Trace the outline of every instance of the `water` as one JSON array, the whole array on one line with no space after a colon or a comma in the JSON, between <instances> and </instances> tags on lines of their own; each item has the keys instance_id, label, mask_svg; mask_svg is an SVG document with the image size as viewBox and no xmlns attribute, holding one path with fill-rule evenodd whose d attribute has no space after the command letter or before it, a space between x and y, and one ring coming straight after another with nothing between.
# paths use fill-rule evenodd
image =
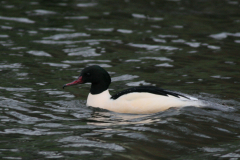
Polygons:
<instances>
[{"instance_id":1,"label":"water","mask_svg":"<svg viewBox=\"0 0 240 160\"><path fill-rule=\"evenodd\" d=\"M8 0L0 2L0 69L1 73L0 96L0 159L185 159L228 159L235 160L240 158L240 140L239 79L240 19L239 12L240 2L227 0L221 1L186 1L182 0L146 1L120 0L112 1L101 0L85 1L76 0L52 1L25 1ZM89 90L89 84L62 89L62 85L75 79L83 68L93 64L97 64L105 68L113 78L113 82L110 87L112 94L130 86L153 85L191 95L208 102L208 106L204 108L187 107L180 109L172 108L164 112L146 115L122 114L84 106Z\"/></svg>"}]
</instances>

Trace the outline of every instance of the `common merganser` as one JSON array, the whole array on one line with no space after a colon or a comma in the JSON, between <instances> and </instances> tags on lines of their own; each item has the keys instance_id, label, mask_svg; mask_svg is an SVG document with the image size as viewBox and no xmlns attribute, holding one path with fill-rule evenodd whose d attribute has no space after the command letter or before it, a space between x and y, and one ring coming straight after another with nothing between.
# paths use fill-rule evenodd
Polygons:
<instances>
[{"instance_id":1,"label":"common merganser","mask_svg":"<svg viewBox=\"0 0 240 160\"><path fill-rule=\"evenodd\" d=\"M87 99L87 106L103 108L112 111L122 113L143 114L147 114L154 113L166 110L172 107L178 107L191 106L200 107L202 103L196 98L190 97L176 93L152 86L145 86L133 87L122 91L112 96L110 94L108 89L111 82L111 78L107 71L101 67L97 65L93 65L85 68L82 70L78 79L70 83L65 84L62 88L78 84L91 83L91 87L90 92Z\"/></svg>"}]
</instances>

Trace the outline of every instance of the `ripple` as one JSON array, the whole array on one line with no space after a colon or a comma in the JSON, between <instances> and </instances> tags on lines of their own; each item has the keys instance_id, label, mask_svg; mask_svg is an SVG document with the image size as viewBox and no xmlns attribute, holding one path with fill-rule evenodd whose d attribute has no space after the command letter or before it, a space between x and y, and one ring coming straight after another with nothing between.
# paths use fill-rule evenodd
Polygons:
<instances>
[{"instance_id":1,"label":"ripple","mask_svg":"<svg viewBox=\"0 0 240 160\"><path fill-rule=\"evenodd\" d=\"M33 51L28 51L26 52L32 55L39 56L53 57L50 55L50 54L43 51L35 51L31 50Z\"/></svg>"},{"instance_id":2,"label":"ripple","mask_svg":"<svg viewBox=\"0 0 240 160\"><path fill-rule=\"evenodd\" d=\"M56 44L60 45L65 44L70 44L81 43L78 41L79 42L73 41L60 41L46 40L35 40L37 41L32 41L36 43L47 44L52 44L52 45Z\"/></svg>"},{"instance_id":3,"label":"ripple","mask_svg":"<svg viewBox=\"0 0 240 160\"><path fill-rule=\"evenodd\" d=\"M36 9L38 10L28 11L26 12L27 14L32 15L50 15L58 13L57 12L40 9Z\"/></svg>"},{"instance_id":4,"label":"ripple","mask_svg":"<svg viewBox=\"0 0 240 160\"><path fill-rule=\"evenodd\" d=\"M160 17L152 17L146 16L142 14L133 13L132 15L134 18L143 19L147 19L155 21L161 21L164 19Z\"/></svg>"},{"instance_id":5,"label":"ripple","mask_svg":"<svg viewBox=\"0 0 240 160\"><path fill-rule=\"evenodd\" d=\"M113 143L105 143L93 141L87 139L79 136L68 136L70 137L66 137L59 140L58 142L62 142L64 143L69 142L73 144L68 144L62 146L64 147L89 147L106 149L118 151L124 151L125 149L121 146L117 145Z\"/></svg>"},{"instance_id":6,"label":"ripple","mask_svg":"<svg viewBox=\"0 0 240 160\"><path fill-rule=\"evenodd\" d=\"M22 64L20 63L14 63L10 64L0 63L0 69L9 69L18 68L22 68Z\"/></svg>"},{"instance_id":7,"label":"ripple","mask_svg":"<svg viewBox=\"0 0 240 160\"><path fill-rule=\"evenodd\" d=\"M158 29L162 27L158 25L157 25L151 25L152 28L157 28Z\"/></svg>"},{"instance_id":8,"label":"ripple","mask_svg":"<svg viewBox=\"0 0 240 160\"><path fill-rule=\"evenodd\" d=\"M5 8L14 8L16 6L12 5L4 5Z\"/></svg>"},{"instance_id":9,"label":"ripple","mask_svg":"<svg viewBox=\"0 0 240 160\"><path fill-rule=\"evenodd\" d=\"M46 93L48 93L50 95L58 95L65 94L67 92L61 91L46 91Z\"/></svg>"},{"instance_id":10,"label":"ripple","mask_svg":"<svg viewBox=\"0 0 240 160\"><path fill-rule=\"evenodd\" d=\"M176 28L181 29L184 27L180 25L176 25L172 27Z\"/></svg>"},{"instance_id":11,"label":"ripple","mask_svg":"<svg viewBox=\"0 0 240 160\"><path fill-rule=\"evenodd\" d=\"M165 18L157 17L150 17L147 19L151 20L156 21L161 21Z\"/></svg>"},{"instance_id":12,"label":"ripple","mask_svg":"<svg viewBox=\"0 0 240 160\"><path fill-rule=\"evenodd\" d=\"M88 30L93 31L98 31L107 32L111 32L115 29L113 28L101 28L95 29L85 28Z\"/></svg>"},{"instance_id":13,"label":"ripple","mask_svg":"<svg viewBox=\"0 0 240 160\"><path fill-rule=\"evenodd\" d=\"M0 41L0 45L1 44L4 46L11 46L15 43L14 42L8 39L9 40L4 41Z\"/></svg>"},{"instance_id":14,"label":"ripple","mask_svg":"<svg viewBox=\"0 0 240 160\"><path fill-rule=\"evenodd\" d=\"M87 37L91 35L84 33L73 33L71 34L59 34L48 37L44 37L43 39L49 39L56 40L65 39L69 39L79 37Z\"/></svg>"},{"instance_id":15,"label":"ripple","mask_svg":"<svg viewBox=\"0 0 240 160\"><path fill-rule=\"evenodd\" d=\"M164 63L155 65L157 67L172 67L174 66L168 63Z\"/></svg>"},{"instance_id":16,"label":"ripple","mask_svg":"<svg viewBox=\"0 0 240 160\"><path fill-rule=\"evenodd\" d=\"M14 47L10 49L14 50L17 50L26 49L26 47ZM19 54L18 56L20 56ZM13 54L12 53L12 55L13 55ZM17 55L17 54L16 53L16 55Z\"/></svg>"},{"instance_id":17,"label":"ripple","mask_svg":"<svg viewBox=\"0 0 240 160\"><path fill-rule=\"evenodd\" d=\"M169 58L163 57L142 57L139 59L152 59L162 61L168 61L173 62L173 60Z\"/></svg>"},{"instance_id":18,"label":"ripple","mask_svg":"<svg viewBox=\"0 0 240 160\"><path fill-rule=\"evenodd\" d=\"M41 64L46 64L53 67L58 67L67 68L71 66L67 64L55 63L48 63L44 62Z\"/></svg>"},{"instance_id":19,"label":"ripple","mask_svg":"<svg viewBox=\"0 0 240 160\"><path fill-rule=\"evenodd\" d=\"M4 159L9 159L12 160L10 159L15 160L22 160L22 158L20 157L1 157Z\"/></svg>"},{"instance_id":20,"label":"ripple","mask_svg":"<svg viewBox=\"0 0 240 160\"><path fill-rule=\"evenodd\" d=\"M93 39L91 40L74 41L62 41L46 40L40 40L32 41L36 43L47 44L56 44L60 45L65 44L69 44L84 43L88 43L92 44L90 43L106 42L111 42L120 43L121 45L122 41L120 40L116 40L100 39L96 40Z\"/></svg>"},{"instance_id":21,"label":"ripple","mask_svg":"<svg viewBox=\"0 0 240 160\"><path fill-rule=\"evenodd\" d=\"M35 91L31 88L18 88L4 87L0 87L0 89L3 89L7 91L18 92L30 92Z\"/></svg>"},{"instance_id":22,"label":"ripple","mask_svg":"<svg viewBox=\"0 0 240 160\"><path fill-rule=\"evenodd\" d=\"M87 16L73 16L71 17L63 17L66 19L81 20L88 19L90 18Z\"/></svg>"},{"instance_id":23,"label":"ripple","mask_svg":"<svg viewBox=\"0 0 240 160\"><path fill-rule=\"evenodd\" d=\"M38 121L45 121L42 119L38 118L29 116L19 113L15 111L11 111L6 113L17 118L23 121L27 122L27 124L32 124Z\"/></svg>"},{"instance_id":24,"label":"ripple","mask_svg":"<svg viewBox=\"0 0 240 160\"><path fill-rule=\"evenodd\" d=\"M99 56L101 55L96 53L96 49L89 47L79 47L81 48L76 48L64 49L63 51L69 54L67 55L70 56L79 56L88 57L95 56Z\"/></svg>"},{"instance_id":25,"label":"ripple","mask_svg":"<svg viewBox=\"0 0 240 160\"><path fill-rule=\"evenodd\" d=\"M133 32L132 30L122 29L117 29L118 32L122 33L129 34Z\"/></svg>"},{"instance_id":26,"label":"ripple","mask_svg":"<svg viewBox=\"0 0 240 160\"><path fill-rule=\"evenodd\" d=\"M135 18L139 18L143 19L148 18L144 15L142 14L138 14L134 13L131 15Z\"/></svg>"},{"instance_id":27,"label":"ripple","mask_svg":"<svg viewBox=\"0 0 240 160\"><path fill-rule=\"evenodd\" d=\"M128 86L136 86L147 85L151 85L151 83L148 83L144 81L140 81L136 82L132 82L125 84Z\"/></svg>"},{"instance_id":28,"label":"ripple","mask_svg":"<svg viewBox=\"0 0 240 160\"><path fill-rule=\"evenodd\" d=\"M172 140L162 139L158 139L158 141L164 143L168 145L175 145L176 147L177 143L177 142Z\"/></svg>"},{"instance_id":29,"label":"ripple","mask_svg":"<svg viewBox=\"0 0 240 160\"><path fill-rule=\"evenodd\" d=\"M202 44L198 42L185 42L185 44L190 46L191 47L197 48L198 47Z\"/></svg>"},{"instance_id":30,"label":"ripple","mask_svg":"<svg viewBox=\"0 0 240 160\"><path fill-rule=\"evenodd\" d=\"M134 47L140 48L144 48L148 50L156 50L154 51L165 50L170 51L174 50L178 50L179 48L168 46L163 46L155 45L141 44L136 44L130 43L127 45Z\"/></svg>"},{"instance_id":31,"label":"ripple","mask_svg":"<svg viewBox=\"0 0 240 160\"><path fill-rule=\"evenodd\" d=\"M8 38L10 36L6 35L0 35L0 38Z\"/></svg>"},{"instance_id":32,"label":"ripple","mask_svg":"<svg viewBox=\"0 0 240 160\"><path fill-rule=\"evenodd\" d=\"M192 134L201 138L213 139L212 138L212 137L202 134L198 133L196 133Z\"/></svg>"},{"instance_id":33,"label":"ripple","mask_svg":"<svg viewBox=\"0 0 240 160\"><path fill-rule=\"evenodd\" d=\"M126 75L118 76L119 77L114 77L112 78L112 82L117 81L121 81L132 80L139 77L140 76L135 75L131 75L127 74Z\"/></svg>"},{"instance_id":34,"label":"ripple","mask_svg":"<svg viewBox=\"0 0 240 160\"><path fill-rule=\"evenodd\" d=\"M75 96L73 95L72 95L65 91L60 91L49 89L43 89L45 90L40 90L50 95L54 95L58 97L61 97L72 98Z\"/></svg>"},{"instance_id":35,"label":"ripple","mask_svg":"<svg viewBox=\"0 0 240 160\"><path fill-rule=\"evenodd\" d=\"M61 62L65 63L76 64L83 63L96 62L112 62L109 60L87 60L73 61L68 60L64 61Z\"/></svg>"},{"instance_id":36,"label":"ripple","mask_svg":"<svg viewBox=\"0 0 240 160\"><path fill-rule=\"evenodd\" d=\"M67 3L59 3L56 5L63 6L67 6Z\"/></svg>"},{"instance_id":37,"label":"ripple","mask_svg":"<svg viewBox=\"0 0 240 160\"><path fill-rule=\"evenodd\" d=\"M9 30L13 28L14 27L9 26L5 26L1 25L1 29L3 29L7 30L5 29Z\"/></svg>"},{"instance_id":38,"label":"ripple","mask_svg":"<svg viewBox=\"0 0 240 160\"><path fill-rule=\"evenodd\" d=\"M32 135L41 135L44 133L41 131L35 131L23 128L13 128L11 129L5 129L4 131L0 131L0 133L5 134L11 134L9 133L17 134Z\"/></svg>"},{"instance_id":39,"label":"ripple","mask_svg":"<svg viewBox=\"0 0 240 160\"><path fill-rule=\"evenodd\" d=\"M56 96L59 97L72 98L73 98L76 96L69 94L66 94L62 95Z\"/></svg>"},{"instance_id":40,"label":"ripple","mask_svg":"<svg viewBox=\"0 0 240 160\"><path fill-rule=\"evenodd\" d=\"M75 30L74 29L62 28L39 28L39 30L48 31L52 31L65 32L74 32Z\"/></svg>"},{"instance_id":41,"label":"ripple","mask_svg":"<svg viewBox=\"0 0 240 160\"><path fill-rule=\"evenodd\" d=\"M162 43L166 43L166 40L163 39L153 38L153 41Z\"/></svg>"},{"instance_id":42,"label":"ripple","mask_svg":"<svg viewBox=\"0 0 240 160\"><path fill-rule=\"evenodd\" d=\"M163 38L177 38L179 36L175 35L160 35L162 34L158 35L158 37Z\"/></svg>"},{"instance_id":43,"label":"ripple","mask_svg":"<svg viewBox=\"0 0 240 160\"><path fill-rule=\"evenodd\" d=\"M38 5L40 3L38 2L30 2L30 5Z\"/></svg>"},{"instance_id":44,"label":"ripple","mask_svg":"<svg viewBox=\"0 0 240 160\"><path fill-rule=\"evenodd\" d=\"M64 156L59 153L60 152L54 151L39 151L38 154L46 156L44 157L50 159L62 158Z\"/></svg>"},{"instance_id":45,"label":"ripple","mask_svg":"<svg viewBox=\"0 0 240 160\"><path fill-rule=\"evenodd\" d=\"M93 7L97 5L99 3L79 3L78 2L77 7Z\"/></svg>"},{"instance_id":46,"label":"ripple","mask_svg":"<svg viewBox=\"0 0 240 160\"><path fill-rule=\"evenodd\" d=\"M47 84L49 82L39 82L35 84L40 85L42 86Z\"/></svg>"},{"instance_id":47,"label":"ripple","mask_svg":"<svg viewBox=\"0 0 240 160\"><path fill-rule=\"evenodd\" d=\"M58 123L41 123L34 126L40 127L53 128L60 128L61 126L61 128L66 126L63 125Z\"/></svg>"},{"instance_id":48,"label":"ripple","mask_svg":"<svg viewBox=\"0 0 240 160\"><path fill-rule=\"evenodd\" d=\"M234 42L236 43L240 43L240 40L235 40Z\"/></svg>"},{"instance_id":49,"label":"ripple","mask_svg":"<svg viewBox=\"0 0 240 160\"><path fill-rule=\"evenodd\" d=\"M107 64L102 64L94 63L91 63L87 64L87 66L98 65L101 67L106 68L108 68L113 67L111 65Z\"/></svg>"},{"instance_id":50,"label":"ripple","mask_svg":"<svg viewBox=\"0 0 240 160\"><path fill-rule=\"evenodd\" d=\"M0 16L0 19L3 20L15 21L16 22L28 23L32 24L36 22L31 20L30 20L27 18L22 18L10 17Z\"/></svg>"},{"instance_id":51,"label":"ripple","mask_svg":"<svg viewBox=\"0 0 240 160\"><path fill-rule=\"evenodd\" d=\"M185 43L186 41L182 39L178 39L176 40L172 40L172 42L177 43Z\"/></svg>"},{"instance_id":52,"label":"ripple","mask_svg":"<svg viewBox=\"0 0 240 160\"><path fill-rule=\"evenodd\" d=\"M52 118L52 119L57 120L63 120L67 121L74 120L78 120L76 119L70 118L66 118L58 116L57 116L50 114L41 114L41 115Z\"/></svg>"},{"instance_id":53,"label":"ripple","mask_svg":"<svg viewBox=\"0 0 240 160\"><path fill-rule=\"evenodd\" d=\"M209 76L213 78L224 79L231 79L231 77L223 77L220 75L216 75L212 76Z\"/></svg>"},{"instance_id":54,"label":"ripple","mask_svg":"<svg viewBox=\"0 0 240 160\"><path fill-rule=\"evenodd\" d=\"M222 48L218 46L208 45L207 47L211 49L217 49L215 50L220 49Z\"/></svg>"},{"instance_id":55,"label":"ripple","mask_svg":"<svg viewBox=\"0 0 240 160\"><path fill-rule=\"evenodd\" d=\"M240 158L240 154L234 153L230 153L220 156L223 158L230 158L234 160L235 160L235 158ZM238 159L236 159L236 160L237 160Z\"/></svg>"},{"instance_id":56,"label":"ripple","mask_svg":"<svg viewBox=\"0 0 240 160\"><path fill-rule=\"evenodd\" d=\"M228 1L226 2L232 5L236 5L240 3L237 1Z\"/></svg>"},{"instance_id":57,"label":"ripple","mask_svg":"<svg viewBox=\"0 0 240 160\"><path fill-rule=\"evenodd\" d=\"M148 137L140 133L121 133L116 135L120 136L124 136L124 137L133 139L140 140L149 141L149 139L147 138Z\"/></svg>"},{"instance_id":58,"label":"ripple","mask_svg":"<svg viewBox=\"0 0 240 160\"><path fill-rule=\"evenodd\" d=\"M226 64L235 65L236 63L232 61L225 61Z\"/></svg>"},{"instance_id":59,"label":"ripple","mask_svg":"<svg viewBox=\"0 0 240 160\"><path fill-rule=\"evenodd\" d=\"M206 147L201 148L206 152L211 152L209 153L217 152L221 152L226 150L222 148L214 148Z\"/></svg>"},{"instance_id":60,"label":"ripple","mask_svg":"<svg viewBox=\"0 0 240 160\"><path fill-rule=\"evenodd\" d=\"M4 99L0 101L0 106L3 108L18 110L20 111L31 112L30 110L26 108L26 107L30 106L25 103L20 101L19 101L11 99L6 98L2 98Z\"/></svg>"},{"instance_id":61,"label":"ripple","mask_svg":"<svg viewBox=\"0 0 240 160\"><path fill-rule=\"evenodd\" d=\"M214 126L211 126L215 129L216 129L221 132L232 133L234 133L226 129Z\"/></svg>"},{"instance_id":62,"label":"ripple","mask_svg":"<svg viewBox=\"0 0 240 160\"><path fill-rule=\"evenodd\" d=\"M139 126L135 126L137 127L125 127L131 130L142 131L149 131L154 133L158 133L162 132L158 129L154 129L154 128Z\"/></svg>"},{"instance_id":63,"label":"ripple","mask_svg":"<svg viewBox=\"0 0 240 160\"><path fill-rule=\"evenodd\" d=\"M224 32L216 34L211 34L209 37L219 40L221 40L227 38L229 36L240 37L240 32L236 33L233 33Z\"/></svg>"},{"instance_id":64,"label":"ripple","mask_svg":"<svg viewBox=\"0 0 240 160\"><path fill-rule=\"evenodd\" d=\"M63 151L63 153L69 154L80 155L91 154L92 156L93 152L89 151L84 151L80 150L82 151Z\"/></svg>"},{"instance_id":65,"label":"ripple","mask_svg":"<svg viewBox=\"0 0 240 160\"><path fill-rule=\"evenodd\" d=\"M227 38L228 34L226 33L220 33L218 34L214 34L210 35L211 38L218 39L222 39Z\"/></svg>"},{"instance_id":66,"label":"ripple","mask_svg":"<svg viewBox=\"0 0 240 160\"><path fill-rule=\"evenodd\" d=\"M128 59L130 60L125 60L125 62L140 62L142 60L134 59Z\"/></svg>"}]
</instances>

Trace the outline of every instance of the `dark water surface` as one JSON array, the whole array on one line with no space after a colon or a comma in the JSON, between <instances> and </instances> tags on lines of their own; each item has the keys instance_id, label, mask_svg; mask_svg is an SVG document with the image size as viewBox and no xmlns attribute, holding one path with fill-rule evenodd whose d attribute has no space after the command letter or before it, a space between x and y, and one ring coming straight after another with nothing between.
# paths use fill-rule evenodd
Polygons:
<instances>
[{"instance_id":1,"label":"dark water surface","mask_svg":"<svg viewBox=\"0 0 240 160\"><path fill-rule=\"evenodd\" d=\"M239 95L240 71L240 2L236 0L196 0L192 1L184 0L153 0L149 1L137 0L94 0L90 1L78 0L36 0L32 1L24 0L6 0L0 2L0 121L0 159L105 159L110 160L119 159L180 159L184 160L201 159L228 159L235 160L240 159L240 100ZM75 79L82 68L96 63L108 70L113 78L113 82L110 87L112 94L131 86L152 85L192 95L210 103L206 108L187 107L180 109L172 108L164 112L146 115L121 114L84 106L89 90L89 84L62 89L62 85Z\"/></svg>"}]
</instances>

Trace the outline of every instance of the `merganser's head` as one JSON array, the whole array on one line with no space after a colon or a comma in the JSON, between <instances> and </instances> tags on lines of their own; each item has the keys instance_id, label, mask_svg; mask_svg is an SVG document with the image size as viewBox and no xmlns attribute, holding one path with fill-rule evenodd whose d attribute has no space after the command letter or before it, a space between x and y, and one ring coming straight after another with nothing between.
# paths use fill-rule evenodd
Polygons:
<instances>
[{"instance_id":1,"label":"merganser's head","mask_svg":"<svg viewBox=\"0 0 240 160\"><path fill-rule=\"evenodd\" d=\"M68 86L77 85L77 84L92 83L91 90L90 90L92 94L99 94L97 93L107 90L111 82L111 78L107 71L101 67L97 65L93 65L85 68L81 71L80 75L77 80L74 81L70 83L63 85L63 89Z\"/></svg>"}]
</instances>

